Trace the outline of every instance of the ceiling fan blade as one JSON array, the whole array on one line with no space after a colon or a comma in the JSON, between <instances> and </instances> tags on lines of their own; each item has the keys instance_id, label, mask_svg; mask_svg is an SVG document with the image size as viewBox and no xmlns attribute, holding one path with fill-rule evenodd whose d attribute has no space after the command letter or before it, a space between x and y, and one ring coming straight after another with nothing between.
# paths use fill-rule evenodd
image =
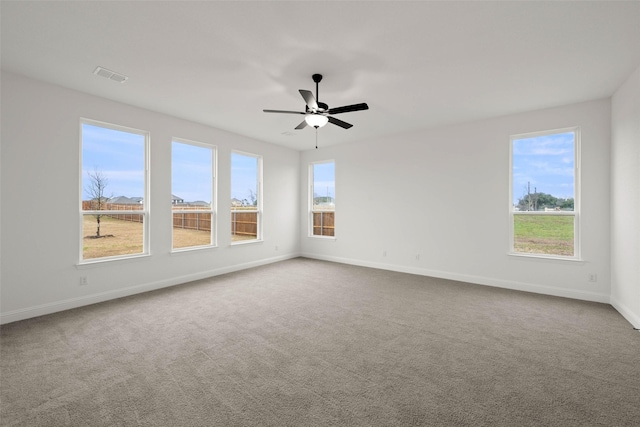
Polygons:
<instances>
[{"instance_id":1,"label":"ceiling fan blade","mask_svg":"<svg viewBox=\"0 0 640 427\"><path fill-rule=\"evenodd\" d=\"M293 111L280 110L276 110L264 109L263 112L270 113L277 113L296 114L302 114L302 115L306 114L305 112Z\"/></svg>"},{"instance_id":2,"label":"ceiling fan blade","mask_svg":"<svg viewBox=\"0 0 640 427\"><path fill-rule=\"evenodd\" d=\"M304 128L308 125L307 124L306 120L304 120L294 129L299 130Z\"/></svg>"},{"instance_id":3,"label":"ceiling fan blade","mask_svg":"<svg viewBox=\"0 0 640 427\"><path fill-rule=\"evenodd\" d=\"M335 118L333 117L328 117L328 121L333 124L341 127L345 129L348 129L352 127L353 125L351 124Z\"/></svg>"},{"instance_id":4,"label":"ceiling fan blade","mask_svg":"<svg viewBox=\"0 0 640 427\"><path fill-rule=\"evenodd\" d=\"M365 103L359 103L361 104L356 104L345 106L333 108L329 109L328 112L330 114L338 114L342 113L355 111L366 110L370 107Z\"/></svg>"},{"instance_id":5,"label":"ceiling fan blade","mask_svg":"<svg viewBox=\"0 0 640 427\"><path fill-rule=\"evenodd\" d=\"M315 98L312 93L311 91L305 90L300 89L299 91L302 96L304 99L309 109L315 111L318 109L318 105Z\"/></svg>"}]
</instances>

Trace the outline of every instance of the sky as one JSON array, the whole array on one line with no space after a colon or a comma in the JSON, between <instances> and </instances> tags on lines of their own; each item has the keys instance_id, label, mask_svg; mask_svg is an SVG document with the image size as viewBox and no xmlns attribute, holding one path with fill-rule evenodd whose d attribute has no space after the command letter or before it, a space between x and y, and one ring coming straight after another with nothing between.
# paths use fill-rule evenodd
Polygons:
<instances>
[{"instance_id":1,"label":"sky","mask_svg":"<svg viewBox=\"0 0 640 427\"><path fill-rule=\"evenodd\" d=\"M89 199L87 190L90 184L89 172L100 171L108 180L104 196L109 197L121 196L132 197L144 197L144 135L115 130L84 123L82 127L82 169L83 199ZM513 140L513 204L526 195L528 182L532 193L536 191L553 195L558 198L573 198L574 194L575 136L573 132L554 134ZM209 148L173 141L172 146L172 194L182 198L185 202L199 201L212 202L212 152ZM231 185L231 198L251 201L251 192L257 195L259 157L232 152L231 159L232 174ZM314 191L316 195L335 197L335 162L314 163Z\"/></svg>"},{"instance_id":2,"label":"sky","mask_svg":"<svg viewBox=\"0 0 640 427\"><path fill-rule=\"evenodd\" d=\"M90 185L90 180L88 173L98 171L108 180L103 196L108 197L122 196L133 197L144 197L144 135L114 130L83 123L82 128L82 178L83 200L91 198L87 191Z\"/></svg>"},{"instance_id":3,"label":"sky","mask_svg":"<svg viewBox=\"0 0 640 427\"><path fill-rule=\"evenodd\" d=\"M82 176L83 200L90 199L88 191L91 181L88 174L98 170L107 180L104 197L126 196L130 198L144 196L144 135L115 130L86 123L82 123ZM187 202L199 201L212 202L212 148L172 141L172 184L171 193ZM258 186L258 157L232 153L232 181L231 198L251 200L251 190L256 195Z\"/></svg>"},{"instance_id":4,"label":"sky","mask_svg":"<svg viewBox=\"0 0 640 427\"><path fill-rule=\"evenodd\" d=\"M172 194L181 198L186 202L203 201L211 204L212 198L212 190L213 174L212 170L213 154L212 148L173 141L172 146Z\"/></svg>"},{"instance_id":5,"label":"sky","mask_svg":"<svg viewBox=\"0 0 640 427\"><path fill-rule=\"evenodd\" d=\"M258 183L258 170L259 158L255 156L244 155L239 153L232 153L231 158L231 197L241 201L246 200L251 204L251 192L257 195Z\"/></svg>"},{"instance_id":6,"label":"sky","mask_svg":"<svg viewBox=\"0 0 640 427\"><path fill-rule=\"evenodd\" d=\"M539 193L546 193L558 198L574 198L575 141L574 131L556 134L539 136L513 140L512 175L513 191L512 198L513 204L517 204L519 199L524 197L527 193L527 183L530 183L530 190L533 194L535 189Z\"/></svg>"},{"instance_id":7,"label":"sky","mask_svg":"<svg viewBox=\"0 0 640 427\"><path fill-rule=\"evenodd\" d=\"M323 163L314 163L313 168L313 180L314 196L322 197L327 195L335 199L335 162L325 162Z\"/></svg>"}]
</instances>

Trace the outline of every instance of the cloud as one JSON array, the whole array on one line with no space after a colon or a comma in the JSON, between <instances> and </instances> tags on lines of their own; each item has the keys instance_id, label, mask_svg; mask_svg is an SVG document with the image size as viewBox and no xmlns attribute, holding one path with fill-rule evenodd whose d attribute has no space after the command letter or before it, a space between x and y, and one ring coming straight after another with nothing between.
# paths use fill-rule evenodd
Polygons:
<instances>
[{"instance_id":1,"label":"cloud","mask_svg":"<svg viewBox=\"0 0 640 427\"><path fill-rule=\"evenodd\" d=\"M574 151L574 144L575 136L573 132L559 134L547 135L519 139L513 140L513 156L550 156L573 155Z\"/></svg>"}]
</instances>

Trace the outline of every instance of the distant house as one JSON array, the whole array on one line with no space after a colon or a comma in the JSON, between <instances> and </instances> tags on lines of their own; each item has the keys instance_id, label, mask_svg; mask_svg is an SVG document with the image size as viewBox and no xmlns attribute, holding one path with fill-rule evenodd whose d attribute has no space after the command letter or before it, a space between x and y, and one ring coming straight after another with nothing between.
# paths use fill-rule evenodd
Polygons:
<instances>
[{"instance_id":1,"label":"distant house","mask_svg":"<svg viewBox=\"0 0 640 427\"><path fill-rule=\"evenodd\" d=\"M105 204L103 203L108 203L110 199L107 197L102 197L98 198L94 198L88 201L92 203L92 204L96 204L100 203Z\"/></svg>"},{"instance_id":2,"label":"distant house","mask_svg":"<svg viewBox=\"0 0 640 427\"><path fill-rule=\"evenodd\" d=\"M231 201L231 206L234 207L239 207L243 206L243 202L240 200L236 198L232 198Z\"/></svg>"},{"instance_id":3,"label":"distant house","mask_svg":"<svg viewBox=\"0 0 640 427\"><path fill-rule=\"evenodd\" d=\"M210 205L210 203L203 201L194 201L192 202L191 202L186 203L190 206L194 206L209 207Z\"/></svg>"},{"instance_id":4,"label":"distant house","mask_svg":"<svg viewBox=\"0 0 640 427\"><path fill-rule=\"evenodd\" d=\"M107 202L111 204L118 204L122 205L131 204L140 204L140 201L129 198L125 196L116 196L118 197L109 198Z\"/></svg>"},{"instance_id":5,"label":"distant house","mask_svg":"<svg viewBox=\"0 0 640 427\"><path fill-rule=\"evenodd\" d=\"M177 196L172 194L172 203L173 205L182 204L184 203L184 200L181 198Z\"/></svg>"}]
</instances>

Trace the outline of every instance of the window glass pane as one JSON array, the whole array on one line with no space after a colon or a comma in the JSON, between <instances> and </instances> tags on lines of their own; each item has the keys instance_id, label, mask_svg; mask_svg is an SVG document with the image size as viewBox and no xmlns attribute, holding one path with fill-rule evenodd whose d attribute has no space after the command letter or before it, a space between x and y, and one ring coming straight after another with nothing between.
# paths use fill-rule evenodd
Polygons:
<instances>
[{"instance_id":1,"label":"window glass pane","mask_svg":"<svg viewBox=\"0 0 640 427\"><path fill-rule=\"evenodd\" d=\"M335 236L335 162L312 163L313 188L311 222L312 220L312 235L317 236Z\"/></svg>"},{"instance_id":2,"label":"window glass pane","mask_svg":"<svg viewBox=\"0 0 640 427\"><path fill-rule=\"evenodd\" d=\"M198 246L211 245L212 242L211 235L212 213L199 213L195 211L193 212L187 212L173 213L173 248L184 248Z\"/></svg>"},{"instance_id":3,"label":"window glass pane","mask_svg":"<svg viewBox=\"0 0 640 427\"><path fill-rule=\"evenodd\" d=\"M172 141L172 207L173 213L172 248L177 249L211 245L213 241L212 228L213 217L212 212L203 213L198 211L209 211L213 209L213 148L176 141Z\"/></svg>"},{"instance_id":4,"label":"window glass pane","mask_svg":"<svg viewBox=\"0 0 640 427\"><path fill-rule=\"evenodd\" d=\"M232 219L231 226L232 242L258 239L259 231L259 209L260 205L259 180L260 169L259 157L237 153L232 153L231 160L231 203Z\"/></svg>"},{"instance_id":5,"label":"window glass pane","mask_svg":"<svg viewBox=\"0 0 640 427\"><path fill-rule=\"evenodd\" d=\"M313 235L322 236L334 236L334 229L335 231L334 222L334 212L313 212Z\"/></svg>"},{"instance_id":6,"label":"window glass pane","mask_svg":"<svg viewBox=\"0 0 640 427\"><path fill-rule=\"evenodd\" d=\"M258 216L257 212L251 212L241 211L242 207L237 210L232 210L232 222L231 227L232 237L232 241L252 240L257 238L257 220Z\"/></svg>"},{"instance_id":7,"label":"window glass pane","mask_svg":"<svg viewBox=\"0 0 640 427\"><path fill-rule=\"evenodd\" d=\"M140 214L105 215L99 215L83 214L83 231L82 258L85 260L106 257L141 254L143 251L143 228L144 215ZM100 236L97 235L97 229L98 225L100 229Z\"/></svg>"},{"instance_id":8,"label":"window glass pane","mask_svg":"<svg viewBox=\"0 0 640 427\"><path fill-rule=\"evenodd\" d=\"M515 211L548 211L553 210L574 211L575 179L574 175L575 167L575 131L556 134L537 136L513 140L512 179L512 203Z\"/></svg>"},{"instance_id":9,"label":"window glass pane","mask_svg":"<svg viewBox=\"0 0 640 427\"><path fill-rule=\"evenodd\" d=\"M325 163L318 163L313 165L313 210L335 210L335 162L327 162Z\"/></svg>"},{"instance_id":10,"label":"window glass pane","mask_svg":"<svg viewBox=\"0 0 640 427\"><path fill-rule=\"evenodd\" d=\"M119 211L102 214L81 214L82 228L81 259L86 260L99 258L142 254L146 252L145 235L146 217L145 206L146 170L145 163L147 134L118 130L113 128L86 123L81 123L82 142L82 168L81 172L82 190L82 210Z\"/></svg>"},{"instance_id":11,"label":"window glass pane","mask_svg":"<svg viewBox=\"0 0 640 427\"><path fill-rule=\"evenodd\" d=\"M572 215L526 215L516 214L514 217L514 251L523 253L557 255L564 256L574 256L574 225L575 217Z\"/></svg>"},{"instance_id":12,"label":"window glass pane","mask_svg":"<svg viewBox=\"0 0 640 427\"><path fill-rule=\"evenodd\" d=\"M181 208L188 207L207 210L211 208L213 179L212 148L205 147L173 141L172 146L172 204Z\"/></svg>"},{"instance_id":13,"label":"window glass pane","mask_svg":"<svg viewBox=\"0 0 640 427\"><path fill-rule=\"evenodd\" d=\"M512 138L511 205L511 214L513 222L513 237L512 246L515 253L568 257L575 257L579 254L576 245L578 239L576 235L578 216L576 200L577 190L576 172L577 152L577 130L568 130L555 133L542 133L526 135Z\"/></svg>"},{"instance_id":14,"label":"window glass pane","mask_svg":"<svg viewBox=\"0 0 640 427\"><path fill-rule=\"evenodd\" d=\"M91 203L83 203L83 209L105 209L101 202L110 199L118 200L126 204L132 203L139 204L144 202L145 176L145 135L133 133L82 123L82 178L83 200Z\"/></svg>"}]
</instances>

